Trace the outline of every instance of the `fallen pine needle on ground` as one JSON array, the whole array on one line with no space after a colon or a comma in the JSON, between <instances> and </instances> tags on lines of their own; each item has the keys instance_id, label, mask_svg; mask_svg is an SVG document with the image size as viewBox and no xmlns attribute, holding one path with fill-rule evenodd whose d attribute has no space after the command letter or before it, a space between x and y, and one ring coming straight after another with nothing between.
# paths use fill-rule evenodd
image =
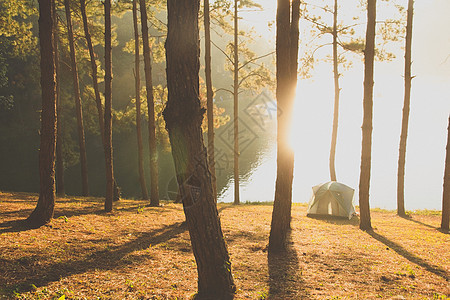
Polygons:
<instances>
[{"instance_id":1,"label":"fallen pine needle on ground","mask_svg":"<svg viewBox=\"0 0 450 300\"><path fill-rule=\"evenodd\" d=\"M38 196L34 194L0 192L0 299L191 299L197 290L197 271L181 204L164 202L162 207L151 207L143 200L122 200L116 203L112 213L103 213L103 199L76 197L57 198L54 218L50 224L37 229L26 229L22 222L34 209ZM292 211L292 234L288 250L280 256L267 253L272 208L271 204L245 204L237 206L219 203L218 207L222 228L231 258L232 270L237 288L235 299L450 299L450 235L439 231L440 213L435 211L419 211L411 213L410 218L400 218L392 211L372 210L373 232L359 231L357 218L346 220L307 218L305 204L294 204Z\"/></svg>"}]
</instances>

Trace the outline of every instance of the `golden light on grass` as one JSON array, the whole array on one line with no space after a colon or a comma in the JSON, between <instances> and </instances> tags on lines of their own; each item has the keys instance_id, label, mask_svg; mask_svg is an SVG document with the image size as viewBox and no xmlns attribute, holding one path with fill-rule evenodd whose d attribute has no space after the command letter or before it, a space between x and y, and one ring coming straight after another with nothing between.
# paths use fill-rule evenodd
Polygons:
<instances>
[{"instance_id":1,"label":"golden light on grass","mask_svg":"<svg viewBox=\"0 0 450 300\"><path fill-rule=\"evenodd\" d=\"M162 208L147 207L143 201L123 200L117 203L117 209L109 214L101 212L103 199L89 198L58 198L55 218L50 225L34 230L21 230L16 221L26 217L36 201L36 195L20 193L0 193L0 209L2 213L0 238L0 296L11 297L16 294L24 299L49 299L65 295L66 299L96 298L117 299L189 299L197 289L195 264L181 205L166 202ZM435 229L439 226L439 215L434 212L413 213L412 219L400 219L392 211L373 210L372 215L375 232L372 236L358 229L358 220L319 220L306 217L306 204L293 204L292 238L293 244L290 254L284 259L268 258L267 248L272 205L245 205L218 204L224 236L231 256L232 268L237 287L236 299L263 299L270 296L274 299L299 299L360 298L369 299L400 296L410 299L426 299L447 296L450 291L446 279L450 273L450 238Z\"/></svg>"}]
</instances>

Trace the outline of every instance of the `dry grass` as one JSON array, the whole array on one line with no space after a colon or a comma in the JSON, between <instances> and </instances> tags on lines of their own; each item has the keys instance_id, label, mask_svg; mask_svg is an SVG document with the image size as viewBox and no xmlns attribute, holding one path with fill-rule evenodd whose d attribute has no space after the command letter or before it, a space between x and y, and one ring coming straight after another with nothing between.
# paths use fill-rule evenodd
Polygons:
<instances>
[{"instance_id":1,"label":"dry grass","mask_svg":"<svg viewBox=\"0 0 450 300\"><path fill-rule=\"evenodd\" d=\"M37 198L36 194L12 193L0 193L0 299L58 299L63 295L68 299L187 299L196 293L196 268L182 209L179 204L166 203L160 208L147 207L143 201L121 200L112 213L102 213L102 199L69 197L58 199L54 221L50 225L30 230L21 227L20 220L25 219L34 207ZM240 205L220 204L219 209L223 230L230 252L234 277L238 289L235 299L445 299L449 298L450 251L450 236L436 230L441 217L433 212L417 212L409 219L398 218L393 212L373 210L372 215L374 232L368 233L358 230L358 221L307 219L304 205L293 205L292 244L288 252L278 256L269 255L266 251L272 209L271 205Z\"/></svg>"}]
</instances>

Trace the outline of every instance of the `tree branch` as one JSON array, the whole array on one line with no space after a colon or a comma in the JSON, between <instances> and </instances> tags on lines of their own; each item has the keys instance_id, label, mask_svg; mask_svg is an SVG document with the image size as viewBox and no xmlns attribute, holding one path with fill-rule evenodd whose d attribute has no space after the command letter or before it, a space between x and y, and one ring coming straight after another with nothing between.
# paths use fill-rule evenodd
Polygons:
<instances>
[{"instance_id":1,"label":"tree branch","mask_svg":"<svg viewBox=\"0 0 450 300\"><path fill-rule=\"evenodd\" d=\"M254 72L251 72L245 76L240 80L238 84L238 89L241 86L244 81L250 77L254 76L258 76L262 78L264 78L264 76L263 76L257 72L253 71Z\"/></svg>"},{"instance_id":2,"label":"tree branch","mask_svg":"<svg viewBox=\"0 0 450 300\"><path fill-rule=\"evenodd\" d=\"M216 92L213 93L216 93L220 91L224 91L228 92L232 94L234 94L234 92L228 89L224 88L220 88L214 91Z\"/></svg>"},{"instance_id":3,"label":"tree branch","mask_svg":"<svg viewBox=\"0 0 450 300\"><path fill-rule=\"evenodd\" d=\"M211 40L211 44L212 44L219 50L223 53L230 62L231 63L233 64L233 61L228 54L219 47Z\"/></svg>"},{"instance_id":4,"label":"tree branch","mask_svg":"<svg viewBox=\"0 0 450 300\"><path fill-rule=\"evenodd\" d=\"M272 52L265 54L255 58L249 60L239 67L238 66L238 70L240 70L250 63L251 63L259 59L266 57L275 53L275 51L272 51Z\"/></svg>"}]
</instances>

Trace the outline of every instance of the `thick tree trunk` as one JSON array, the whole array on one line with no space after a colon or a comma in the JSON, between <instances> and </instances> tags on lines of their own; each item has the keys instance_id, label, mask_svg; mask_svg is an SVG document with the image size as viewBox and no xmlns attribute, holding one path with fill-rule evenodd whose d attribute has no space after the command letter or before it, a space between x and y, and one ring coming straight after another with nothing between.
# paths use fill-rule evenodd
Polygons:
<instances>
[{"instance_id":1,"label":"thick tree trunk","mask_svg":"<svg viewBox=\"0 0 450 300\"><path fill-rule=\"evenodd\" d=\"M299 9L300 1L294 0L292 6L292 24L290 21L290 5L289 0L278 0L277 15L276 57L277 67L277 107L279 111L277 122L277 177L276 181L274 205L272 216L271 229L269 239L269 250L272 252L278 252L286 249L286 243L291 221L292 189L294 158L294 152L289 143L289 139L295 90L297 82L297 67L299 28Z\"/></svg>"},{"instance_id":2,"label":"thick tree trunk","mask_svg":"<svg viewBox=\"0 0 450 300\"><path fill-rule=\"evenodd\" d=\"M106 176L105 211L108 212L112 211L112 206L114 194L113 156L112 141L112 56L111 33L111 0L104 0L105 24L105 109L104 113L105 141L105 160Z\"/></svg>"},{"instance_id":3,"label":"thick tree trunk","mask_svg":"<svg viewBox=\"0 0 450 300\"><path fill-rule=\"evenodd\" d=\"M65 196L64 171L64 159L62 150L63 138L63 127L61 114L62 108L61 104L60 81L58 42L59 42L58 21L55 7L53 7L54 33L54 41L55 63L56 94L57 116L57 133L56 156L56 187L57 195L61 197ZM55 4L53 1L53 5Z\"/></svg>"},{"instance_id":4,"label":"thick tree trunk","mask_svg":"<svg viewBox=\"0 0 450 300\"><path fill-rule=\"evenodd\" d=\"M231 299L235 291L231 270L231 265L226 245L224 241L211 183L211 178L208 166L206 149L203 143L201 124L204 112L200 105L199 96L199 57L200 51L198 22L199 0L168 0L168 34L166 42L168 97L167 105L164 111L164 116L172 148L172 154L185 213L198 272L198 299Z\"/></svg>"},{"instance_id":5,"label":"thick tree trunk","mask_svg":"<svg viewBox=\"0 0 450 300\"><path fill-rule=\"evenodd\" d=\"M212 85L211 66L211 44L210 23L209 0L204 0L204 17L205 39L205 75L206 79L207 99L207 103L208 137L208 147L207 147L209 167L211 173L211 177L213 190L213 194L216 202L217 202L217 186L216 181L214 143L214 108L213 97L214 97Z\"/></svg>"},{"instance_id":6,"label":"thick tree trunk","mask_svg":"<svg viewBox=\"0 0 450 300\"><path fill-rule=\"evenodd\" d=\"M41 78L42 101L41 122L41 128L39 158L40 190L39 198L36 207L27 219L27 223L33 227L38 227L50 222L53 216L55 201L55 171L56 125L57 120L56 111L56 89L55 74L54 37L53 33L54 27L52 15L53 0L39 0L39 35L41 59L40 58Z\"/></svg>"},{"instance_id":7,"label":"thick tree trunk","mask_svg":"<svg viewBox=\"0 0 450 300\"><path fill-rule=\"evenodd\" d=\"M411 59L412 37L413 13L413 0L408 0L406 35L405 56L405 70L404 74L405 84L404 102L402 120L402 125L399 149L397 188L397 214L400 216L406 217L404 201L404 187L405 169L406 151L408 127L409 119L410 105L411 83L412 79L411 72Z\"/></svg>"},{"instance_id":8,"label":"thick tree trunk","mask_svg":"<svg viewBox=\"0 0 450 300\"><path fill-rule=\"evenodd\" d=\"M146 5L145 4L145 0L140 0L141 23L143 44L144 65L148 108L148 119L149 141L150 167L150 206L159 206L158 172L158 156L156 144L156 132L155 117L153 93L152 76L151 53L149 42L148 26Z\"/></svg>"},{"instance_id":9,"label":"thick tree trunk","mask_svg":"<svg viewBox=\"0 0 450 300\"><path fill-rule=\"evenodd\" d=\"M329 163L330 173L330 181L336 181L335 161L337 140L338 127L339 109L339 102L340 92L339 81L338 58L338 54L337 49L338 43L337 39L338 37L337 28L338 6L338 1L336 0L334 1L333 24L333 64L334 86L334 90L335 92L334 103L333 126L330 153Z\"/></svg>"},{"instance_id":10,"label":"thick tree trunk","mask_svg":"<svg viewBox=\"0 0 450 300\"><path fill-rule=\"evenodd\" d=\"M450 213L450 114L449 116L448 127L448 131L446 151L445 167L444 174L443 195L442 212L441 229L448 232L450 228L449 229Z\"/></svg>"},{"instance_id":11,"label":"thick tree trunk","mask_svg":"<svg viewBox=\"0 0 450 300\"><path fill-rule=\"evenodd\" d=\"M368 14L366 36L366 42L364 54L365 59L364 88L363 111L362 138L361 168L360 172L359 195L360 221L360 229L365 230L371 230L372 228L371 224L369 200L371 161L372 133L373 107L374 64L376 15L376 0L368 0L367 8Z\"/></svg>"},{"instance_id":12,"label":"thick tree trunk","mask_svg":"<svg viewBox=\"0 0 450 300\"><path fill-rule=\"evenodd\" d=\"M234 193L234 204L240 204L240 195L239 191L240 186L239 177L239 123L238 111L239 103L238 104L239 96L239 69L238 28L238 0L235 0L234 7L234 82L233 86L234 106L233 118L234 130Z\"/></svg>"},{"instance_id":13,"label":"thick tree trunk","mask_svg":"<svg viewBox=\"0 0 450 300\"><path fill-rule=\"evenodd\" d=\"M74 39L71 16L71 12L70 7L69 0L64 0L68 33L68 39L70 51L71 68L72 74L75 105L76 110L77 128L78 135L79 153L80 163L81 167L82 189L82 196L89 196L88 173L87 160L83 119L81 99L79 85L78 73L74 43Z\"/></svg>"},{"instance_id":14,"label":"thick tree trunk","mask_svg":"<svg viewBox=\"0 0 450 300\"><path fill-rule=\"evenodd\" d=\"M136 127L137 133L138 155L138 162L139 178L141 187L142 197L144 200L148 200L148 193L145 178L143 163L143 143L142 139L141 118L140 86L140 59L139 55L140 51L139 38L138 24L137 17L137 0L133 0L133 20L135 43L135 75L136 113Z\"/></svg>"}]
</instances>

